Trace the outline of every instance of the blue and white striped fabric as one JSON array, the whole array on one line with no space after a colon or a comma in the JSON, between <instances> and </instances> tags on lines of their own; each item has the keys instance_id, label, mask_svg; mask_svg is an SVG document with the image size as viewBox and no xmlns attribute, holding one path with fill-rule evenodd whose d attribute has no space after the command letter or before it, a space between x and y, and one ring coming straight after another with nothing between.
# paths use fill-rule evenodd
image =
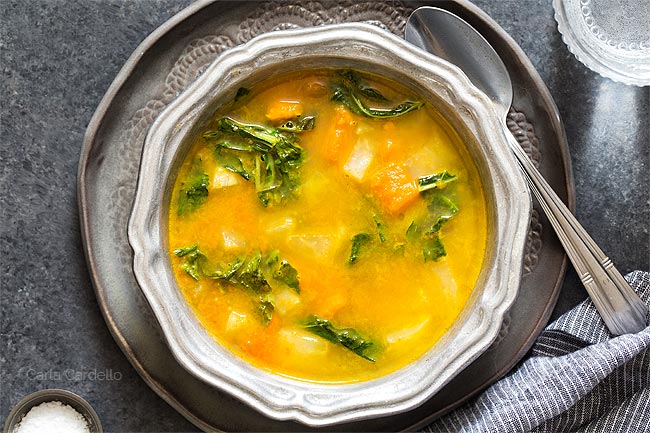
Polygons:
<instances>
[{"instance_id":1,"label":"blue and white striped fabric","mask_svg":"<svg viewBox=\"0 0 650 433\"><path fill-rule=\"evenodd\" d=\"M529 356L509 375L493 385L477 398L426 427L425 432L496 432L500 433L519 432L610 432L633 433L650 432L650 325L639 333L613 337L609 333L591 301L586 300L551 324L540 334ZM627 279L646 304L650 305L650 274L638 271L627 275Z\"/></svg>"}]
</instances>

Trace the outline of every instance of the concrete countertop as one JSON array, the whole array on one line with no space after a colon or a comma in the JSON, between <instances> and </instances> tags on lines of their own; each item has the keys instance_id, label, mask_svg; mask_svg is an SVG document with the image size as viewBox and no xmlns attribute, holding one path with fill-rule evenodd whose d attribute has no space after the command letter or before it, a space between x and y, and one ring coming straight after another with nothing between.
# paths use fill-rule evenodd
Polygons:
<instances>
[{"instance_id":1,"label":"concrete countertop","mask_svg":"<svg viewBox=\"0 0 650 433\"><path fill-rule=\"evenodd\" d=\"M129 55L150 32L191 2L184 0L33 1L5 0L0 8L0 65L1 69L0 140L1 285L0 422L24 395L43 388L65 388L82 395L96 408L106 431L176 432L197 430L156 395L137 375L110 335L97 304L86 267L79 229L76 192L76 171L84 131L100 99ZM650 88L628 87L597 75L578 62L565 47L556 28L550 0L503 1L483 0L476 2L513 36L534 63L553 95L565 124L575 177L578 219L623 272L650 267L649 239L650 213ZM554 318L586 297L573 270L569 269Z\"/></svg>"}]
</instances>

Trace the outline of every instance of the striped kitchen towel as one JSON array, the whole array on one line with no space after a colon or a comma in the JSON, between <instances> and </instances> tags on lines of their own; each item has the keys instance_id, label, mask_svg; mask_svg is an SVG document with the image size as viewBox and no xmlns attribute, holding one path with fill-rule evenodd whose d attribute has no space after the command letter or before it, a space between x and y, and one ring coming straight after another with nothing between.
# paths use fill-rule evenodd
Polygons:
<instances>
[{"instance_id":1,"label":"striped kitchen towel","mask_svg":"<svg viewBox=\"0 0 650 433\"><path fill-rule=\"evenodd\" d=\"M608 432L635 433L650 432L650 325L639 333L613 337L609 333L591 301L586 300L548 326L537 339L529 356L512 372L470 402L424 428L424 432L496 432L500 433L519 432ZM646 304L650 305L650 273L637 271L627 275L627 279Z\"/></svg>"}]
</instances>

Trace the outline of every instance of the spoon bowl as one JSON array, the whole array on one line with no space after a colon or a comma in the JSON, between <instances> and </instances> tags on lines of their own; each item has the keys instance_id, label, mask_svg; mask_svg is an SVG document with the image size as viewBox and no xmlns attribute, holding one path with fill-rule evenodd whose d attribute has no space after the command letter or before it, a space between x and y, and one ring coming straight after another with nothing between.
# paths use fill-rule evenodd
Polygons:
<instances>
[{"instance_id":1,"label":"spoon bowl","mask_svg":"<svg viewBox=\"0 0 650 433\"><path fill-rule=\"evenodd\" d=\"M512 83L508 72L503 62L494 49L483 36L463 20L450 12L443 9L431 7L423 7L416 10L409 19L405 32L405 37L407 41L460 67L473 83L487 95L494 103L500 117L506 116L512 103L513 97Z\"/></svg>"}]
</instances>

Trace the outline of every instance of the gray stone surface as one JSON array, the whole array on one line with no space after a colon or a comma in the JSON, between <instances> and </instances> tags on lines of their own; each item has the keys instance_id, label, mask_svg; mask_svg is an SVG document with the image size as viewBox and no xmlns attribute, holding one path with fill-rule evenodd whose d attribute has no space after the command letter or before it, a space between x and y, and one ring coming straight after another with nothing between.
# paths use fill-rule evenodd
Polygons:
<instances>
[{"instance_id":1,"label":"gray stone surface","mask_svg":"<svg viewBox=\"0 0 650 433\"><path fill-rule=\"evenodd\" d=\"M147 387L117 347L102 318L87 273L79 231L75 183L78 158L84 131L95 107L128 56L151 31L190 2L186 0L62 0L8 1L0 2L0 218L1 284L0 299L0 422L21 397L38 389L60 387L82 394L96 408L107 432L197 431ZM524 49L548 85L565 123L576 181L578 218L623 272L650 268L649 240L650 212L650 88L627 87L591 73L566 50L556 29L550 0L483 0L476 3L495 18ZM566 310L586 296L570 270L554 316Z\"/></svg>"}]
</instances>

